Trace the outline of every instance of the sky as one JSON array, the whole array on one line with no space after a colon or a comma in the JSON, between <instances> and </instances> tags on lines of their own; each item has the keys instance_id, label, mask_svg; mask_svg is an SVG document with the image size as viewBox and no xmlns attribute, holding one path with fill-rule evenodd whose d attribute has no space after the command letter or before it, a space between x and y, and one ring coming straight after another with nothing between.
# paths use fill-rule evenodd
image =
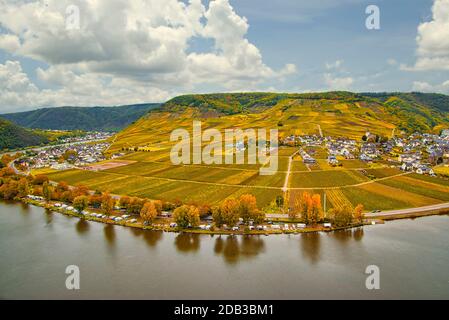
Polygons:
<instances>
[{"instance_id":1,"label":"sky","mask_svg":"<svg viewBox=\"0 0 449 320\"><path fill-rule=\"evenodd\" d=\"M257 91L298 92L345 90L357 92L406 91L436 92L449 94L449 0L276 0L0 0L0 113L15 112L45 107L66 106L106 106L165 101L177 95L195 93ZM378 22L378 29L367 28L367 21ZM374 5L379 10L374 13L366 8Z\"/></svg>"}]
</instances>

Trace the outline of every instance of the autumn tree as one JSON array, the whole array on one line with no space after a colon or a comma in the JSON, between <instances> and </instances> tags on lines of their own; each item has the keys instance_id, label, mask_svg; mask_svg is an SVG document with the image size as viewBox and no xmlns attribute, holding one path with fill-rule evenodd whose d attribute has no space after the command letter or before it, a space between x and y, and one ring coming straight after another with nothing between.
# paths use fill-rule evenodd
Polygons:
<instances>
[{"instance_id":1,"label":"autumn tree","mask_svg":"<svg viewBox=\"0 0 449 320\"><path fill-rule=\"evenodd\" d=\"M79 185L75 187L72 192L74 198L81 196L88 196L89 194L89 190L87 186L83 185Z\"/></svg>"},{"instance_id":2,"label":"autumn tree","mask_svg":"<svg viewBox=\"0 0 449 320\"><path fill-rule=\"evenodd\" d=\"M75 198L73 202L73 207L79 212L81 212L86 209L89 205L89 198L86 196L79 196Z\"/></svg>"},{"instance_id":3,"label":"autumn tree","mask_svg":"<svg viewBox=\"0 0 449 320\"><path fill-rule=\"evenodd\" d=\"M210 206L206 204L202 204L198 206L199 211L200 215L200 218L205 218L211 215L212 215L213 211L211 207L212 206Z\"/></svg>"},{"instance_id":4,"label":"autumn tree","mask_svg":"<svg viewBox=\"0 0 449 320\"><path fill-rule=\"evenodd\" d=\"M223 213L221 209L221 207L214 207L212 210L212 217L216 226L220 228L224 225L226 224L225 218Z\"/></svg>"},{"instance_id":5,"label":"autumn tree","mask_svg":"<svg viewBox=\"0 0 449 320\"><path fill-rule=\"evenodd\" d=\"M240 209L240 203L237 199L229 198L224 201L219 208L222 222L227 225L230 226L235 226L239 221L240 215L239 217Z\"/></svg>"},{"instance_id":6,"label":"autumn tree","mask_svg":"<svg viewBox=\"0 0 449 320\"><path fill-rule=\"evenodd\" d=\"M321 203L321 196L318 194L314 194L311 199L311 202L312 206L310 209L310 215L309 219L311 224L316 224L322 221L323 221L324 217L323 211Z\"/></svg>"},{"instance_id":7,"label":"autumn tree","mask_svg":"<svg viewBox=\"0 0 449 320\"><path fill-rule=\"evenodd\" d=\"M67 202L65 203L69 203L73 202L74 198L73 194L71 190L67 190L67 191L62 192L60 197L60 201Z\"/></svg>"},{"instance_id":8,"label":"autumn tree","mask_svg":"<svg viewBox=\"0 0 449 320\"><path fill-rule=\"evenodd\" d=\"M101 208L103 200L102 194L98 194L96 193L94 194L89 196L89 202L91 206L98 209L99 208Z\"/></svg>"},{"instance_id":9,"label":"autumn tree","mask_svg":"<svg viewBox=\"0 0 449 320\"><path fill-rule=\"evenodd\" d=\"M302 219L304 223L309 224L311 223L311 219L313 204L312 197L309 192L305 192L301 194L300 203L300 211L301 219Z\"/></svg>"},{"instance_id":10,"label":"autumn tree","mask_svg":"<svg viewBox=\"0 0 449 320\"><path fill-rule=\"evenodd\" d=\"M53 191L54 189L52 185L47 181L43 183L42 190L43 196L44 198L47 202L51 200L52 198Z\"/></svg>"},{"instance_id":11,"label":"autumn tree","mask_svg":"<svg viewBox=\"0 0 449 320\"><path fill-rule=\"evenodd\" d=\"M0 170L0 177L10 177L14 175L15 175L15 173L14 169L9 167L5 167Z\"/></svg>"},{"instance_id":12,"label":"autumn tree","mask_svg":"<svg viewBox=\"0 0 449 320\"><path fill-rule=\"evenodd\" d=\"M2 184L0 188L0 197L1 197L6 200L11 200L15 198L18 194L19 193L18 188L18 182L14 180L11 180L7 182Z\"/></svg>"},{"instance_id":13,"label":"autumn tree","mask_svg":"<svg viewBox=\"0 0 449 320\"><path fill-rule=\"evenodd\" d=\"M65 192L69 190L69 184L68 186L67 182L62 181L60 182L59 182L55 188L55 191L57 191L61 193Z\"/></svg>"},{"instance_id":14,"label":"autumn tree","mask_svg":"<svg viewBox=\"0 0 449 320\"><path fill-rule=\"evenodd\" d=\"M247 193L246 195L242 195L239 199L239 216L243 219L244 223L248 224L251 220L258 224L264 222L265 216L262 211L258 209L256 197Z\"/></svg>"},{"instance_id":15,"label":"autumn tree","mask_svg":"<svg viewBox=\"0 0 449 320\"><path fill-rule=\"evenodd\" d=\"M25 178L21 178L18 182L18 196L21 197L26 197L30 192L29 183L27 179Z\"/></svg>"},{"instance_id":16,"label":"autumn tree","mask_svg":"<svg viewBox=\"0 0 449 320\"><path fill-rule=\"evenodd\" d=\"M102 199L101 208L105 214L110 215L113 211L115 204L116 200L112 198L110 194L106 192L102 195Z\"/></svg>"},{"instance_id":17,"label":"autumn tree","mask_svg":"<svg viewBox=\"0 0 449 320\"><path fill-rule=\"evenodd\" d=\"M49 178L45 175L36 175L33 180L32 183L34 185L42 185L46 182L49 182Z\"/></svg>"},{"instance_id":18,"label":"autumn tree","mask_svg":"<svg viewBox=\"0 0 449 320\"><path fill-rule=\"evenodd\" d=\"M163 205L162 201L158 200L156 200L152 201L152 202L155 207L157 213L159 216L162 212Z\"/></svg>"},{"instance_id":19,"label":"autumn tree","mask_svg":"<svg viewBox=\"0 0 449 320\"><path fill-rule=\"evenodd\" d=\"M363 211L364 213L364 206L361 204L360 204L354 209L353 213L353 217L356 222L361 223L363 222L364 216Z\"/></svg>"},{"instance_id":20,"label":"autumn tree","mask_svg":"<svg viewBox=\"0 0 449 320\"><path fill-rule=\"evenodd\" d=\"M199 225L200 221L200 216L198 208L194 206L189 206L185 205L176 209L173 216L174 220L175 220L179 227L184 229L190 226L192 227L196 227Z\"/></svg>"},{"instance_id":21,"label":"autumn tree","mask_svg":"<svg viewBox=\"0 0 449 320\"><path fill-rule=\"evenodd\" d=\"M126 196L122 196L119 201L119 206L124 209L127 209L130 204L131 200L130 197Z\"/></svg>"},{"instance_id":22,"label":"autumn tree","mask_svg":"<svg viewBox=\"0 0 449 320\"><path fill-rule=\"evenodd\" d=\"M343 206L345 207L338 207L331 210L330 209L330 214L333 224L334 224L338 227L346 227L352 224L353 220L353 209L347 205Z\"/></svg>"},{"instance_id":23,"label":"autumn tree","mask_svg":"<svg viewBox=\"0 0 449 320\"><path fill-rule=\"evenodd\" d=\"M146 201L142 199L136 197L132 197L134 198L131 198L130 203L127 209L127 213L137 215L141 213L140 212L143 206Z\"/></svg>"},{"instance_id":24,"label":"autumn tree","mask_svg":"<svg viewBox=\"0 0 449 320\"><path fill-rule=\"evenodd\" d=\"M140 216L143 220L144 222L148 223L152 223L156 218L158 214L158 212L155 203L152 201L148 202L146 202L143 206L140 212Z\"/></svg>"}]
</instances>

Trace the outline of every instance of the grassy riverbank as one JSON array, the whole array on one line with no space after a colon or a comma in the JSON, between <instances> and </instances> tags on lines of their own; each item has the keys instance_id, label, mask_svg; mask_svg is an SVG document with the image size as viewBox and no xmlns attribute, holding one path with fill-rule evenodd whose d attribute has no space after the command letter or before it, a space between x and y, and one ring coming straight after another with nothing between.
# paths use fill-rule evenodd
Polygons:
<instances>
[{"instance_id":1,"label":"grassy riverbank","mask_svg":"<svg viewBox=\"0 0 449 320\"><path fill-rule=\"evenodd\" d=\"M106 224L140 229L144 230L177 233L206 234L204 235L267 235L297 234L323 232L330 232L355 228L367 225L371 225L371 223L359 224L355 224L345 227L336 227L326 228L322 225L314 226L310 226L300 229L258 230L250 230L246 228L243 230L235 231L219 229L204 230L198 229L187 229L173 228L168 225L145 225L140 222L131 223L127 221L115 221L111 219L113 216L106 218L99 218L91 215L87 216L80 213L64 209L60 207L56 207L53 202L47 203L26 198L16 200L32 205L44 208L51 211L63 214L67 216L75 217L83 220ZM282 223L288 223L292 224L292 222L287 222L287 220L283 220Z\"/></svg>"}]
</instances>

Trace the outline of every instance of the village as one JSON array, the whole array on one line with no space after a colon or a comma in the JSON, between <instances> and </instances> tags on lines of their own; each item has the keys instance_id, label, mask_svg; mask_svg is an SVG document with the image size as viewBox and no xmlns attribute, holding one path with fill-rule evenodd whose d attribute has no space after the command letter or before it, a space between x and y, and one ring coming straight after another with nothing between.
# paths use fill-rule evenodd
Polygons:
<instances>
[{"instance_id":1,"label":"village","mask_svg":"<svg viewBox=\"0 0 449 320\"><path fill-rule=\"evenodd\" d=\"M317 159L315 156L316 150L321 149L327 153L327 161L329 165L335 167L342 166L341 160L355 160L357 159L366 163L378 163L392 167L396 167L405 172L413 172L435 176L433 169L434 166L449 163L449 130L443 130L441 135L430 134L426 133L415 133L408 136L388 138L383 138L369 132L365 134L360 142L349 138L312 135L298 136L292 135L285 138L281 141L281 145L288 146L295 146L300 148L299 153L304 164L311 166L317 164Z\"/></svg>"},{"instance_id":2,"label":"village","mask_svg":"<svg viewBox=\"0 0 449 320\"><path fill-rule=\"evenodd\" d=\"M112 133L102 132L89 132L80 136L70 137L60 140L58 145L24 151L26 156L19 159L15 162L16 167L21 167L27 171L37 169L50 168L56 170L66 170L77 167L82 167L91 164L106 160L104 153L111 144L104 141L111 137Z\"/></svg>"}]
</instances>

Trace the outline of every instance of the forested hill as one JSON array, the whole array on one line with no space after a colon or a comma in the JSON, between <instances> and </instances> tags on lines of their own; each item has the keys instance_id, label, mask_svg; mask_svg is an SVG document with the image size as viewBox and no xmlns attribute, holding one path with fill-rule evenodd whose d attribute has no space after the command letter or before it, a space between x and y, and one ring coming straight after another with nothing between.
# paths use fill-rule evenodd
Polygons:
<instances>
[{"instance_id":1,"label":"forested hill","mask_svg":"<svg viewBox=\"0 0 449 320\"><path fill-rule=\"evenodd\" d=\"M48 141L47 137L41 134L36 133L32 131L21 127L1 118L0 119L0 150L7 149L13 149L26 147L31 146L37 146L43 143L47 143Z\"/></svg>"},{"instance_id":2,"label":"forested hill","mask_svg":"<svg viewBox=\"0 0 449 320\"><path fill-rule=\"evenodd\" d=\"M140 104L138 105L133 105L114 107L66 107L46 108L25 112L5 114L0 116L15 123L19 126L36 129L69 130L100 131L118 131L128 126L143 116L149 111L159 106L159 104Z\"/></svg>"},{"instance_id":3,"label":"forested hill","mask_svg":"<svg viewBox=\"0 0 449 320\"><path fill-rule=\"evenodd\" d=\"M337 116L355 120L354 124L358 123L364 117L387 121L395 125L398 129L406 131L419 131L426 132L436 130L449 124L449 96L441 94L421 93L363 93L341 92L319 92L315 93L286 94L280 93L243 93L186 95L177 97L167 102L155 111L159 110L178 113L186 108L192 108L198 110L206 117L214 116L243 114L264 112L270 108L281 107L283 113L292 107L303 105L304 115L311 110L317 113L325 113L329 111ZM301 113L295 116L301 116Z\"/></svg>"}]
</instances>

